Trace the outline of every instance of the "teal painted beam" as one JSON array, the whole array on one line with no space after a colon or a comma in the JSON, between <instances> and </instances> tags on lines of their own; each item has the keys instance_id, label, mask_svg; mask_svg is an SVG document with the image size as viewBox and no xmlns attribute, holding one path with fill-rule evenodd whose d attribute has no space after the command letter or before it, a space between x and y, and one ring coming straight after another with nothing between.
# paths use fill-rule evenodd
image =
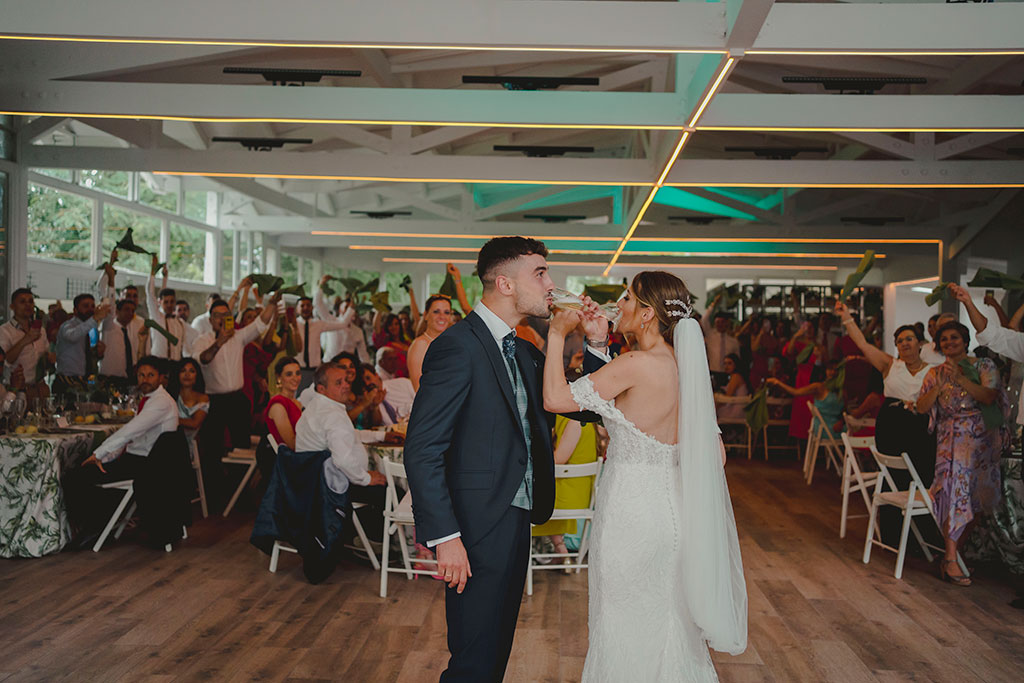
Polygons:
<instances>
[{"instance_id":1,"label":"teal painted beam","mask_svg":"<svg viewBox=\"0 0 1024 683\"><path fill-rule=\"evenodd\" d=\"M757 217L699 196L678 188L668 187L661 187L655 197L654 203L698 212L744 219L754 221Z\"/></svg>"}]
</instances>

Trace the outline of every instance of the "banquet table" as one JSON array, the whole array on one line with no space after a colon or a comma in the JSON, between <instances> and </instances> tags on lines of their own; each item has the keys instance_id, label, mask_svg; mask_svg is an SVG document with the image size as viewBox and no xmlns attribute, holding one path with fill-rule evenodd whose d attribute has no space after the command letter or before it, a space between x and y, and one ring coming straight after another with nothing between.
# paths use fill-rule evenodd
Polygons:
<instances>
[{"instance_id":1,"label":"banquet table","mask_svg":"<svg viewBox=\"0 0 1024 683\"><path fill-rule=\"evenodd\" d=\"M77 425L74 429L55 434L7 435L0 437L0 557L38 557L57 552L70 540L70 530L60 482L64 471L86 457L104 439L118 429L121 425Z\"/></svg>"},{"instance_id":2,"label":"banquet table","mask_svg":"<svg viewBox=\"0 0 1024 683\"><path fill-rule=\"evenodd\" d=\"M1024 462L1019 455L1015 457L1005 457L1001 459L1000 466L1002 477L1002 499L992 514L982 517L964 548L964 556L973 560L999 561L1015 574L1024 576L1024 481L1021 476Z\"/></svg>"}]
</instances>

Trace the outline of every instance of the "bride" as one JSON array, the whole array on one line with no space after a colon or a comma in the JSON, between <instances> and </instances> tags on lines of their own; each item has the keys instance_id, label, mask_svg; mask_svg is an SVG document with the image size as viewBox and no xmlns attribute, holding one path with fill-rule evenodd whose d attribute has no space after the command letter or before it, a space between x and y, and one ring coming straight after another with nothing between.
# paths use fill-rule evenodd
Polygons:
<instances>
[{"instance_id":1,"label":"bride","mask_svg":"<svg viewBox=\"0 0 1024 683\"><path fill-rule=\"evenodd\" d=\"M589 573L589 645L582 681L718 681L707 647L737 655L746 648L747 600L734 518L724 473L724 451L718 431L702 332L699 323L691 317L690 294L680 279L668 273L649 271L638 273L620 301L618 331L635 336L634 351L619 356L594 373L567 385L561 363L565 337L580 321L579 312L557 311L550 325L544 373L544 404L551 413L585 409L600 414L610 435L607 461L597 497Z\"/></svg>"}]
</instances>

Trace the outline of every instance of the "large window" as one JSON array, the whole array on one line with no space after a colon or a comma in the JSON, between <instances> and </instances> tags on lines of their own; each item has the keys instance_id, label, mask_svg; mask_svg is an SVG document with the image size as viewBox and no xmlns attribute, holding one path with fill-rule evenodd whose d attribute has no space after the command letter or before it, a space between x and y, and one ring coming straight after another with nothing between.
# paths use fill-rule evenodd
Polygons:
<instances>
[{"instance_id":1,"label":"large window","mask_svg":"<svg viewBox=\"0 0 1024 683\"><path fill-rule=\"evenodd\" d=\"M124 171L90 170L81 170L79 174L79 185L124 198L130 198L131 173Z\"/></svg>"},{"instance_id":2,"label":"large window","mask_svg":"<svg viewBox=\"0 0 1024 683\"><path fill-rule=\"evenodd\" d=\"M298 283L299 274L298 271L298 256L281 251L280 255L279 264L279 271L277 274L285 280L285 285L288 286Z\"/></svg>"},{"instance_id":3,"label":"large window","mask_svg":"<svg viewBox=\"0 0 1024 683\"><path fill-rule=\"evenodd\" d=\"M28 254L38 257L89 263L91 256L91 243L93 202L84 197L29 183L28 192Z\"/></svg>"},{"instance_id":4,"label":"large window","mask_svg":"<svg viewBox=\"0 0 1024 683\"><path fill-rule=\"evenodd\" d=\"M257 232L251 232L250 235L252 243L252 270L255 272L266 272L265 267L265 261L263 233Z\"/></svg>"},{"instance_id":5,"label":"large window","mask_svg":"<svg viewBox=\"0 0 1024 683\"><path fill-rule=\"evenodd\" d=\"M172 222L169 227L169 250L168 265L169 275L173 278L203 282L204 278L204 260L206 249L206 232L202 230Z\"/></svg>"},{"instance_id":6,"label":"large window","mask_svg":"<svg viewBox=\"0 0 1024 683\"><path fill-rule=\"evenodd\" d=\"M304 259L301 277L298 279L298 283L305 283L307 293L311 293L316 284L314 281L314 262L308 259Z\"/></svg>"},{"instance_id":7,"label":"large window","mask_svg":"<svg viewBox=\"0 0 1024 683\"><path fill-rule=\"evenodd\" d=\"M72 170L68 169L42 168L33 168L32 170L41 174L69 182L73 182L73 174Z\"/></svg>"},{"instance_id":8,"label":"large window","mask_svg":"<svg viewBox=\"0 0 1024 683\"><path fill-rule=\"evenodd\" d=\"M104 204L102 241L103 259L106 260L118 241L124 237L127 229L133 229L133 243L150 252L158 253L160 244L161 220L153 217L110 204ZM151 268L151 255L119 250L117 267L134 271L148 275Z\"/></svg>"},{"instance_id":9,"label":"large window","mask_svg":"<svg viewBox=\"0 0 1024 683\"><path fill-rule=\"evenodd\" d=\"M233 272L233 265L235 256L234 251L233 238L234 234L234 230L222 230L221 235L221 286L228 289L234 290L238 283L234 281ZM250 273L242 273L242 278Z\"/></svg>"},{"instance_id":10,"label":"large window","mask_svg":"<svg viewBox=\"0 0 1024 683\"><path fill-rule=\"evenodd\" d=\"M387 290L389 294L389 304L393 311L398 311L410 304L410 298L408 292L399 286L406 274L390 272L383 274ZM424 302L420 301L418 305L422 306Z\"/></svg>"},{"instance_id":11,"label":"large window","mask_svg":"<svg viewBox=\"0 0 1024 683\"><path fill-rule=\"evenodd\" d=\"M212 225L216 225L216 194L205 191L200 191L186 190L184 193L184 209L183 213L185 217L195 221Z\"/></svg>"},{"instance_id":12,"label":"large window","mask_svg":"<svg viewBox=\"0 0 1024 683\"><path fill-rule=\"evenodd\" d=\"M176 179L165 176L157 178L147 173L139 174L138 187L138 203L171 213L177 213L178 207L178 195Z\"/></svg>"}]
</instances>

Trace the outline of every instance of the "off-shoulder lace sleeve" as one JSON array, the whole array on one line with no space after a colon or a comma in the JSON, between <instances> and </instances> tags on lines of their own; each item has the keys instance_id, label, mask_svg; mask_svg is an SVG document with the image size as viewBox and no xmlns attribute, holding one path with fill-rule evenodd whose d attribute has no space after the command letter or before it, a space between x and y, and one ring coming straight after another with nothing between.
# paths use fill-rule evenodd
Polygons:
<instances>
[{"instance_id":1,"label":"off-shoulder lace sleeve","mask_svg":"<svg viewBox=\"0 0 1024 683\"><path fill-rule=\"evenodd\" d=\"M591 411L608 420L625 422L625 418L615 406L614 399L608 400L602 398L595 388L589 376L584 376L569 385L572 396L581 409Z\"/></svg>"}]
</instances>

